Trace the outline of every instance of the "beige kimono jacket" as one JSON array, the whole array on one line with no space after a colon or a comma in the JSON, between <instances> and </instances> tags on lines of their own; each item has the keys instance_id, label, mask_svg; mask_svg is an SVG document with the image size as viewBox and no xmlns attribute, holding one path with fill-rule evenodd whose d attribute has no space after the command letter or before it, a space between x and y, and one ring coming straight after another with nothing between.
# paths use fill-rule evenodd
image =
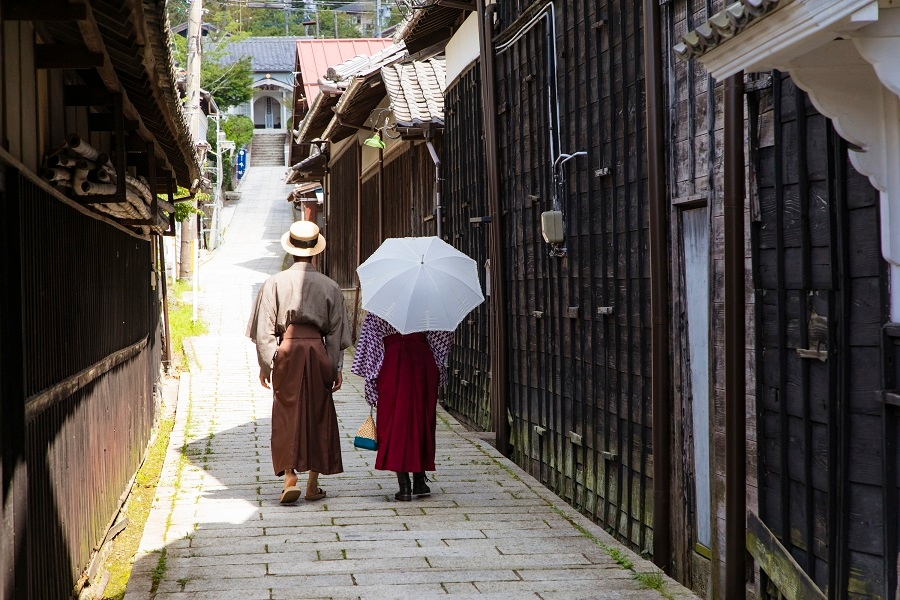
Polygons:
<instances>
[{"instance_id":1,"label":"beige kimono jacket","mask_svg":"<svg viewBox=\"0 0 900 600\"><path fill-rule=\"evenodd\" d=\"M270 277L259 291L246 333L256 344L258 361L261 371L267 379L271 379L273 359L277 349L277 340L291 323L305 323L315 326L322 332L335 375L343 366L343 350L351 345L351 334L342 293L336 282L315 270L311 263L296 262L288 269Z\"/></svg>"}]
</instances>

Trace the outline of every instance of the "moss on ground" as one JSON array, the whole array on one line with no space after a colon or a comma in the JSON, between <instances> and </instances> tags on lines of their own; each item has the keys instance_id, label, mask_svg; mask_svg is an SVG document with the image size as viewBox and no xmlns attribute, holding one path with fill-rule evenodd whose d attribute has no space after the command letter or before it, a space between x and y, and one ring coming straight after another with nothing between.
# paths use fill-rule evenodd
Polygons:
<instances>
[{"instance_id":1,"label":"moss on ground","mask_svg":"<svg viewBox=\"0 0 900 600\"><path fill-rule=\"evenodd\" d=\"M133 487L122 513L129 519L129 525L114 539L114 545L102 568L110 572L110 579L104 592L103 600L120 600L124 598L126 586L132 570L134 558L137 551L156 491L174 422L173 418L160 421L158 433L144 463L138 473Z\"/></svg>"}]
</instances>

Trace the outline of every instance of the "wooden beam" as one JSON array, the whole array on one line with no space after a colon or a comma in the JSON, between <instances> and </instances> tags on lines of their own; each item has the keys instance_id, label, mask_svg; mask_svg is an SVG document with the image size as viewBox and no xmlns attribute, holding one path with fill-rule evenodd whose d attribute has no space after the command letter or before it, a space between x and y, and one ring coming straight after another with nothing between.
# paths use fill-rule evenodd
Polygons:
<instances>
[{"instance_id":1,"label":"wooden beam","mask_svg":"<svg viewBox=\"0 0 900 600\"><path fill-rule=\"evenodd\" d=\"M81 69L101 67L104 63L104 58L102 54L92 53L84 45L54 44L35 44L34 48L35 58L35 69Z\"/></svg>"},{"instance_id":2,"label":"wooden beam","mask_svg":"<svg viewBox=\"0 0 900 600\"><path fill-rule=\"evenodd\" d=\"M746 548L777 589L786 600L825 600L826 596L818 587L787 550L754 512L747 512Z\"/></svg>"},{"instance_id":3,"label":"wooden beam","mask_svg":"<svg viewBox=\"0 0 900 600\"><path fill-rule=\"evenodd\" d=\"M88 126L91 131L115 131L114 116L110 113L90 113L88 116ZM124 125L125 131L134 131L140 128L138 120L125 119Z\"/></svg>"},{"instance_id":4,"label":"wooden beam","mask_svg":"<svg viewBox=\"0 0 900 600\"><path fill-rule=\"evenodd\" d=\"M115 137L115 154L113 160L117 175L116 182L117 187L116 196L125 200L126 194L125 178L126 170L126 159L125 136L123 106L123 97L121 93L113 95L113 118L115 127L114 131Z\"/></svg>"},{"instance_id":5,"label":"wooden beam","mask_svg":"<svg viewBox=\"0 0 900 600\"><path fill-rule=\"evenodd\" d=\"M63 98L65 106L110 106L112 103L112 96L107 89L103 87L83 85L68 85L63 87Z\"/></svg>"},{"instance_id":6,"label":"wooden beam","mask_svg":"<svg viewBox=\"0 0 900 600\"><path fill-rule=\"evenodd\" d=\"M64 0L45 0L40 2L25 0L5 0L3 8L3 19L11 21L74 21L85 20L87 16L86 4L70 4Z\"/></svg>"}]
</instances>

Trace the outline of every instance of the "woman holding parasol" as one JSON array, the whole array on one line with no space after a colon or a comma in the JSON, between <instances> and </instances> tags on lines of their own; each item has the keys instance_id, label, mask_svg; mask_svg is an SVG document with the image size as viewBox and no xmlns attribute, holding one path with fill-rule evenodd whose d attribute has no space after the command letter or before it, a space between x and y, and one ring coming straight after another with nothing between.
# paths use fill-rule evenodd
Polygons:
<instances>
[{"instance_id":1,"label":"woman holding parasol","mask_svg":"<svg viewBox=\"0 0 900 600\"><path fill-rule=\"evenodd\" d=\"M379 407L377 423L378 447L375 468L397 472L399 487L394 499L403 501L430 494L425 471L434 471L437 389L447 381L446 361L452 346L453 331L467 314L484 300L474 261L436 237L387 239L370 258L357 269L362 287L363 308L369 311L363 323L351 371L365 378L365 394L368 404Z\"/></svg>"}]
</instances>

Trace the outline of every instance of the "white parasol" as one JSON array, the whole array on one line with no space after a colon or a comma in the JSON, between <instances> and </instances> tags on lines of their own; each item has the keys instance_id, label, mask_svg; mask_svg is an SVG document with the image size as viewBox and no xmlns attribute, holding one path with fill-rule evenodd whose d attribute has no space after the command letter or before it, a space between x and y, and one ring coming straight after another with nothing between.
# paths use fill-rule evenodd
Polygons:
<instances>
[{"instance_id":1,"label":"white parasol","mask_svg":"<svg viewBox=\"0 0 900 600\"><path fill-rule=\"evenodd\" d=\"M437 237L389 238L357 269L362 289L362 307L384 319L402 334L423 331L453 331L468 313L484 301L475 261Z\"/></svg>"}]
</instances>

